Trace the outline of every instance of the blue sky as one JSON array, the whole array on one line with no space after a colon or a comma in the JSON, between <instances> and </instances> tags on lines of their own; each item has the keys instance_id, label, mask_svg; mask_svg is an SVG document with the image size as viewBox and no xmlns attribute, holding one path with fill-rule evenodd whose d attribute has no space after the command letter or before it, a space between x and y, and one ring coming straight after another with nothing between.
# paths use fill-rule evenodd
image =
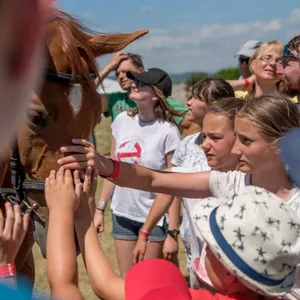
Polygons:
<instances>
[{"instance_id":1,"label":"blue sky","mask_svg":"<svg viewBox=\"0 0 300 300\"><path fill-rule=\"evenodd\" d=\"M171 73L180 73L188 71L202 71L213 72L225 67L237 65L237 61L234 54L243 43L251 39L266 41L277 39L284 43L294 36L300 34L300 0L253 0L249 1L237 0L153 0L138 1L132 0L57 0L58 6L68 12L78 17L86 24L102 33L129 32L141 29L149 29L149 34L130 45L125 50L141 54L147 67L159 67ZM109 55L99 59L100 67L107 63L110 57Z\"/></svg>"}]
</instances>

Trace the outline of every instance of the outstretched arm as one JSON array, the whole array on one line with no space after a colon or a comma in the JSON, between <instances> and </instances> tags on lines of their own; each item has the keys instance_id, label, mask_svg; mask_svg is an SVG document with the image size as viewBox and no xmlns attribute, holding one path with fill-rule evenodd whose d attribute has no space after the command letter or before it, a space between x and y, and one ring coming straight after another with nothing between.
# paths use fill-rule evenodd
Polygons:
<instances>
[{"instance_id":1,"label":"outstretched arm","mask_svg":"<svg viewBox=\"0 0 300 300\"><path fill-rule=\"evenodd\" d=\"M246 88L246 83L244 79L232 80L227 80L227 81L232 87L234 91L243 90L252 90L255 82L255 75L251 75L247 80L249 84Z\"/></svg>"},{"instance_id":2,"label":"outstretched arm","mask_svg":"<svg viewBox=\"0 0 300 300\"><path fill-rule=\"evenodd\" d=\"M130 164L122 162L117 162L120 164L119 175L112 181L116 184L120 186L153 192L168 194L176 196L191 198L204 198L210 196L209 183L210 172L188 173L177 173L158 171L153 170L137 165ZM115 165L112 160L96 153L94 146L86 140L74 139L72 146L66 146L61 148L61 152L71 154L58 160L58 163L66 169L85 169L89 166L94 167L98 170L99 175L106 176L110 176L114 173Z\"/></svg>"}]
</instances>

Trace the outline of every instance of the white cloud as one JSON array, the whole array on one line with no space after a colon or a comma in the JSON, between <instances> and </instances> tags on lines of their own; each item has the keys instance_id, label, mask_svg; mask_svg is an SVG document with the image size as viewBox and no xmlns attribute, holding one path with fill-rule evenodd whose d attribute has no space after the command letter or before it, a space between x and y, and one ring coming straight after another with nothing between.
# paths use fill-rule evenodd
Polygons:
<instances>
[{"instance_id":1,"label":"white cloud","mask_svg":"<svg viewBox=\"0 0 300 300\"><path fill-rule=\"evenodd\" d=\"M247 36L255 31L262 35L269 32L282 30L282 23L278 20L274 20L267 22L241 23L229 24L216 24L206 25L200 28L180 28L173 30L165 31L167 30L150 29L149 34L142 40L134 46L137 50L158 49L172 49L174 50L192 46L193 47L199 47L204 43L242 36Z\"/></svg>"},{"instance_id":2,"label":"white cloud","mask_svg":"<svg viewBox=\"0 0 300 300\"><path fill-rule=\"evenodd\" d=\"M169 29L156 28L150 29L147 35L131 44L126 50L141 54L147 67L159 67L173 73L179 73L189 71L204 71L213 72L225 67L237 65L237 60L234 55L241 45L248 40L255 39L263 42L273 40L279 40L285 43L294 36L300 33L296 21L300 19L300 9L294 9L288 16L284 16L280 19L250 22L241 22L228 24L216 23L204 25L201 27L192 27L189 25L182 25Z\"/></svg>"},{"instance_id":3,"label":"white cloud","mask_svg":"<svg viewBox=\"0 0 300 300\"><path fill-rule=\"evenodd\" d=\"M144 12L153 11L154 7L153 9L153 6L149 5L150 6L143 6L141 7L141 11Z\"/></svg>"},{"instance_id":4,"label":"white cloud","mask_svg":"<svg viewBox=\"0 0 300 300\"><path fill-rule=\"evenodd\" d=\"M300 22L300 9L294 9L291 14L290 18L291 22L298 23Z\"/></svg>"}]
</instances>

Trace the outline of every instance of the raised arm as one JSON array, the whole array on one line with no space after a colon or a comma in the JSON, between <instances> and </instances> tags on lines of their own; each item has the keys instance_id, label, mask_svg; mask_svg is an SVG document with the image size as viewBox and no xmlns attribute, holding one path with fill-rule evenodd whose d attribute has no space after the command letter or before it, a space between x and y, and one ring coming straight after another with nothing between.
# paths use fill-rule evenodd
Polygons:
<instances>
[{"instance_id":1,"label":"raised arm","mask_svg":"<svg viewBox=\"0 0 300 300\"><path fill-rule=\"evenodd\" d=\"M113 180L114 183L120 186L153 192L168 194L176 196L191 198L203 198L211 196L209 188L209 182L210 172L188 173L177 173L158 171L153 170L137 165L120 162L115 163L110 159L96 153L94 146L86 140L74 139L72 146L65 146L60 149L65 154L71 154L58 160L58 164L68 169L85 169L89 166L97 168L99 175L109 177L118 170L117 175Z\"/></svg>"},{"instance_id":2,"label":"raised arm","mask_svg":"<svg viewBox=\"0 0 300 300\"><path fill-rule=\"evenodd\" d=\"M62 299L83 299L78 286L76 252L75 248L74 229L74 212L78 205L76 196L73 184L72 174L69 170L63 171L61 168L58 172L52 171L51 172L45 183L45 194L47 205L49 209L49 221L47 241L47 270L48 280L50 285L52 297L59 297Z\"/></svg>"},{"instance_id":3,"label":"raised arm","mask_svg":"<svg viewBox=\"0 0 300 300\"><path fill-rule=\"evenodd\" d=\"M92 287L97 296L107 300L125 300L124 291L124 280L117 277L113 271L98 240L96 230L93 223L88 204L89 188L92 190L96 188L96 181L97 175L92 178L90 170L87 170L84 185L84 193L79 194L80 203L75 215L75 228L79 244L90 281ZM75 174L75 183L79 185L80 181L79 176Z\"/></svg>"},{"instance_id":4,"label":"raised arm","mask_svg":"<svg viewBox=\"0 0 300 300\"><path fill-rule=\"evenodd\" d=\"M98 76L95 80L96 87L97 86L99 86L102 82L109 74L111 72L115 70L119 66L120 62L128 58L128 56L125 52L121 51L120 51L116 53L112 56L112 57L108 64L106 65L99 71Z\"/></svg>"}]
</instances>

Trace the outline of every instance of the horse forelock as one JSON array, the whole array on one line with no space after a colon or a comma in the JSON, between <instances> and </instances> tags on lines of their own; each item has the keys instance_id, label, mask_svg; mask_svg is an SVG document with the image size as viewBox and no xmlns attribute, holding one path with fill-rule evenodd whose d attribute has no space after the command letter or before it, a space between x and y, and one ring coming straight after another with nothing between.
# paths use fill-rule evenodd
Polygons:
<instances>
[{"instance_id":1,"label":"horse forelock","mask_svg":"<svg viewBox=\"0 0 300 300\"><path fill-rule=\"evenodd\" d=\"M67 58L68 62L68 66L73 76L77 74L80 74L88 78L89 74L92 73L98 74L98 70L95 55L89 43L89 39L91 35L95 35L97 33L89 29L85 26L76 18L58 9L55 9L53 18L50 22L55 29L54 33L60 35L60 40L61 44L54 45L56 47L60 47ZM58 57L53 57L53 59L58 60L60 59L59 55ZM47 37L51 39L51 35Z\"/></svg>"}]
</instances>

